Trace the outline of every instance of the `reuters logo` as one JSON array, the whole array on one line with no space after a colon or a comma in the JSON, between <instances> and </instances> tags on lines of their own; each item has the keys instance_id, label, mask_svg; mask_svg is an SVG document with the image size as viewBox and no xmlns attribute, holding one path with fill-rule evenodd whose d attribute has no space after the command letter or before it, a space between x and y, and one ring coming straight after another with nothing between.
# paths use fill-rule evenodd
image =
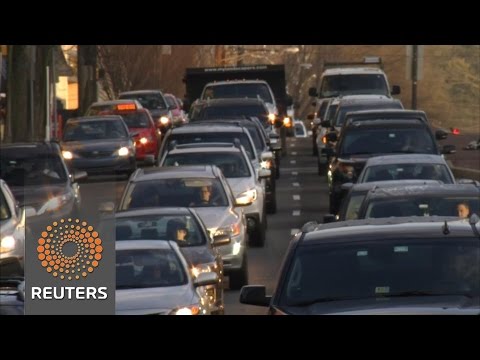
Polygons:
<instances>
[{"instance_id":1,"label":"reuters logo","mask_svg":"<svg viewBox=\"0 0 480 360\"><path fill-rule=\"evenodd\" d=\"M98 232L84 221L82 222L78 219L73 219L62 219L58 222L54 222L50 225L46 227L46 231L42 232L38 242L37 253L38 251L38 258L44 268L55 277L64 280L78 280L81 278L85 278L97 268L102 257L103 247Z\"/></svg>"}]
</instances>

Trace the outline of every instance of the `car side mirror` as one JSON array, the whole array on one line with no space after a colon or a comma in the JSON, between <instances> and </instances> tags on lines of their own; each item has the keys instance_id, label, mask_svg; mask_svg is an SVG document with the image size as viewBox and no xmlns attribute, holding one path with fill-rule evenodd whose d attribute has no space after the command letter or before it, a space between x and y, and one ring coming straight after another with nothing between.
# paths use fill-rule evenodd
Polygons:
<instances>
[{"instance_id":1,"label":"car side mirror","mask_svg":"<svg viewBox=\"0 0 480 360\"><path fill-rule=\"evenodd\" d=\"M443 140L447 138L449 133L444 130L440 129L435 132L435 136L436 140Z\"/></svg>"},{"instance_id":2,"label":"car side mirror","mask_svg":"<svg viewBox=\"0 0 480 360\"><path fill-rule=\"evenodd\" d=\"M240 303L244 304L260 306L268 307L271 300L271 296L266 296L266 287L262 285L250 285L246 286L243 286L240 293Z\"/></svg>"},{"instance_id":3,"label":"car side mirror","mask_svg":"<svg viewBox=\"0 0 480 360\"><path fill-rule=\"evenodd\" d=\"M105 203L101 203L98 209L100 213L113 213L115 209L115 204L112 202L103 202Z\"/></svg>"},{"instance_id":4,"label":"car side mirror","mask_svg":"<svg viewBox=\"0 0 480 360\"><path fill-rule=\"evenodd\" d=\"M313 97L317 97L318 95L317 89L314 87L310 87L312 88L309 88L308 92L309 96Z\"/></svg>"},{"instance_id":5,"label":"car side mirror","mask_svg":"<svg viewBox=\"0 0 480 360\"><path fill-rule=\"evenodd\" d=\"M230 244L231 240L231 238L229 234L220 234L212 237L212 245L215 246L219 246L226 245Z\"/></svg>"},{"instance_id":6,"label":"car side mirror","mask_svg":"<svg viewBox=\"0 0 480 360\"><path fill-rule=\"evenodd\" d=\"M317 126L321 125L321 121L322 122L319 118L315 118L313 121L313 124Z\"/></svg>"},{"instance_id":7,"label":"car side mirror","mask_svg":"<svg viewBox=\"0 0 480 360\"><path fill-rule=\"evenodd\" d=\"M354 184L350 182L346 182L348 183L345 183L341 185L341 189L345 191L349 191L353 186Z\"/></svg>"},{"instance_id":8,"label":"car side mirror","mask_svg":"<svg viewBox=\"0 0 480 360\"><path fill-rule=\"evenodd\" d=\"M314 114L312 113L307 115L307 120L311 120L310 121L314 120Z\"/></svg>"},{"instance_id":9,"label":"car side mirror","mask_svg":"<svg viewBox=\"0 0 480 360\"><path fill-rule=\"evenodd\" d=\"M397 85L394 85L392 86L391 95L400 95L401 91L401 87Z\"/></svg>"},{"instance_id":10,"label":"car side mirror","mask_svg":"<svg viewBox=\"0 0 480 360\"><path fill-rule=\"evenodd\" d=\"M336 221L336 216L333 214L325 214L323 217L323 223L331 223Z\"/></svg>"},{"instance_id":11,"label":"car side mirror","mask_svg":"<svg viewBox=\"0 0 480 360\"><path fill-rule=\"evenodd\" d=\"M23 208L23 212L26 219L27 218L33 217L37 215L36 209L30 206L27 206Z\"/></svg>"},{"instance_id":12,"label":"car side mirror","mask_svg":"<svg viewBox=\"0 0 480 360\"><path fill-rule=\"evenodd\" d=\"M141 134L138 132L133 132L135 133L130 133L130 138L134 139L134 138L139 136Z\"/></svg>"},{"instance_id":13,"label":"car side mirror","mask_svg":"<svg viewBox=\"0 0 480 360\"><path fill-rule=\"evenodd\" d=\"M72 173L72 178L73 182L76 182L87 178L88 176L87 172L83 171L75 170L73 174Z\"/></svg>"},{"instance_id":14,"label":"car side mirror","mask_svg":"<svg viewBox=\"0 0 480 360\"><path fill-rule=\"evenodd\" d=\"M207 273L202 273L198 274L196 278L194 280L194 286L198 287L201 286L215 285L218 281L218 277L217 273L213 272L205 272Z\"/></svg>"},{"instance_id":15,"label":"car side mirror","mask_svg":"<svg viewBox=\"0 0 480 360\"><path fill-rule=\"evenodd\" d=\"M452 154L456 153L456 146L454 145L444 145L442 148L441 153L444 154Z\"/></svg>"}]
</instances>

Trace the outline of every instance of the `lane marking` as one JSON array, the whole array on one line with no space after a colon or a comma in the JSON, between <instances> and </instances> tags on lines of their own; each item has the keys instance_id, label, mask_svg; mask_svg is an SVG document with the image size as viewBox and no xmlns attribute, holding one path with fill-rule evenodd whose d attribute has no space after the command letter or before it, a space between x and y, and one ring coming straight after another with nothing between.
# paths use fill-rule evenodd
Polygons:
<instances>
[{"instance_id":1,"label":"lane marking","mask_svg":"<svg viewBox=\"0 0 480 360\"><path fill-rule=\"evenodd\" d=\"M293 200L296 201L300 201L301 198L300 195L293 195Z\"/></svg>"},{"instance_id":2,"label":"lane marking","mask_svg":"<svg viewBox=\"0 0 480 360\"><path fill-rule=\"evenodd\" d=\"M297 182L295 182L291 184L295 187L299 187L301 185Z\"/></svg>"},{"instance_id":3,"label":"lane marking","mask_svg":"<svg viewBox=\"0 0 480 360\"><path fill-rule=\"evenodd\" d=\"M292 174L292 176L298 176L298 172L296 171L294 171L290 174Z\"/></svg>"},{"instance_id":4,"label":"lane marking","mask_svg":"<svg viewBox=\"0 0 480 360\"><path fill-rule=\"evenodd\" d=\"M300 216L301 211L299 210L294 210L292 214L292 216Z\"/></svg>"},{"instance_id":5,"label":"lane marking","mask_svg":"<svg viewBox=\"0 0 480 360\"><path fill-rule=\"evenodd\" d=\"M295 235L296 233L300 232L300 229L294 228L295 229L291 229L291 235Z\"/></svg>"},{"instance_id":6,"label":"lane marking","mask_svg":"<svg viewBox=\"0 0 480 360\"><path fill-rule=\"evenodd\" d=\"M297 152L292 152L291 154L294 156L298 155L297 154Z\"/></svg>"},{"instance_id":7,"label":"lane marking","mask_svg":"<svg viewBox=\"0 0 480 360\"><path fill-rule=\"evenodd\" d=\"M292 164L296 164L296 160L291 160L290 163Z\"/></svg>"}]
</instances>

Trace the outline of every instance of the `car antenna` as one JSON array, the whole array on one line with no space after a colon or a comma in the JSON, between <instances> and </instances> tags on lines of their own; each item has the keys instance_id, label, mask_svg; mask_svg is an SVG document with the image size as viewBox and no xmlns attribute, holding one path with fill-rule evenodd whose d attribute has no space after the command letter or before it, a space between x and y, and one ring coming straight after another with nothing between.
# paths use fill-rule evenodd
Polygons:
<instances>
[{"instance_id":1,"label":"car antenna","mask_svg":"<svg viewBox=\"0 0 480 360\"><path fill-rule=\"evenodd\" d=\"M450 230L447 223L447 220L445 220L443 227L442 225L442 230L444 235L448 235L450 232Z\"/></svg>"}]
</instances>

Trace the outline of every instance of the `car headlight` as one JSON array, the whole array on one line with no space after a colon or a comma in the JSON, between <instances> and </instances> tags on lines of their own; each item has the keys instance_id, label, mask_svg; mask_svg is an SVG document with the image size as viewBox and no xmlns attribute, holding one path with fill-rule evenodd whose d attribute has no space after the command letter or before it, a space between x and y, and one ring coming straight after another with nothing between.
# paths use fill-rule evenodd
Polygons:
<instances>
[{"instance_id":1,"label":"car headlight","mask_svg":"<svg viewBox=\"0 0 480 360\"><path fill-rule=\"evenodd\" d=\"M168 117L164 116L163 115L160 119L161 124L165 125L169 123L170 119Z\"/></svg>"},{"instance_id":2,"label":"car headlight","mask_svg":"<svg viewBox=\"0 0 480 360\"><path fill-rule=\"evenodd\" d=\"M268 119L271 124L274 124L276 119L276 115L274 113L270 113L269 112Z\"/></svg>"},{"instance_id":3,"label":"car headlight","mask_svg":"<svg viewBox=\"0 0 480 360\"><path fill-rule=\"evenodd\" d=\"M38 210L37 214L40 215L46 212L50 212L55 211L64 205L69 201L72 199L73 196L71 192L51 198Z\"/></svg>"},{"instance_id":4,"label":"car headlight","mask_svg":"<svg viewBox=\"0 0 480 360\"><path fill-rule=\"evenodd\" d=\"M171 311L170 314L171 315L197 315L200 313L200 309L198 305L192 305L188 306L177 308Z\"/></svg>"},{"instance_id":5,"label":"car headlight","mask_svg":"<svg viewBox=\"0 0 480 360\"><path fill-rule=\"evenodd\" d=\"M73 157L73 153L69 151L62 151L62 155L64 159L69 160L71 160Z\"/></svg>"},{"instance_id":6,"label":"car headlight","mask_svg":"<svg viewBox=\"0 0 480 360\"><path fill-rule=\"evenodd\" d=\"M15 248L15 244L16 242L13 236L4 236L0 241L0 253L4 253L12 250Z\"/></svg>"},{"instance_id":7,"label":"car headlight","mask_svg":"<svg viewBox=\"0 0 480 360\"><path fill-rule=\"evenodd\" d=\"M230 234L230 236L236 236L240 234L241 230L241 222L237 222L239 223L231 224L233 225L227 227L219 228L216 230L215 235L219 235Z\"/></svg>"},{"instance_id":8,"label":"car headlight","mask_svg":"<svg viewBox=\"0 0 480 360\"><path fill-rule=\"evenodd\" d=\"M129 149L127 147L123 147L118 150L118 155L121 156L128 156L129 154Z\"/></svg>"},{"instance_id":9,"label":"car headlight","mask_svg":"<svg viewBox=\"0 0 480 360\"><path fill-rule=\"evenodd\" d=\"M257 193L256 189L250 189L248 190L243 192L236 197L246 197L250 198L253 203L257 198Z\"/></svg>"}]
</instances>

